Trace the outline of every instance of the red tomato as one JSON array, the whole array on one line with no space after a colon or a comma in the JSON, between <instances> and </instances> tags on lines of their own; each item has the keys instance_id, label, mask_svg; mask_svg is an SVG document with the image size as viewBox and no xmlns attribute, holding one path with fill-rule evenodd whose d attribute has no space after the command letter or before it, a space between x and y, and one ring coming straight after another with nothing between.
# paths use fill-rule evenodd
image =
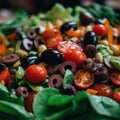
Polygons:
<instances>
[{"instance_id":1,"label":"red tomato","mask_svg":"<svg viewBox=\"0 0 120 120\"><path fill-rule=\"evenodd\" d=\"M80 70L76 72L75 75L74 79L74 83L77 87L81 89L85 89L91 86L94 82L94 77L93 73L92 73L88 71L82 70Z\"/></svg>"},{"instance_id":2,"label":"red tomato","mask_svg":"<svg viewBox=\"0 0 120 120\"><path fill-rule=\"evenodd\" d=\"M59 43L57 47L58 51L62 53L63 54L68 53L66 52L70 49L77 49L81 51L83 51L83 48L79 45L78 44L71 41L63 41Z\"/></svg>"},{"instance_id":3,"label":"red tomato","mask_svg":"<svg viewBox=\"0 0 120 120\"><path fill-rule=\"evenodd\" d=\"M113 92L110 86L103 84L96 84L98 85L94 85L93 88L93 89L97 91L97 94L96 95L104 96L108 97L112 97Z\"/></svg>"},{"instance_id":4,"label":"red tomato","mask_svg":"<svg viewBox=\"0 0 120 120\"><path fill-rule=\"evenodd\" d=\"M110 79L113 83L115 85L119 87L120 87L120 73L115 72L111 73L110 78Z\"/></svg>"},{"instance_id":5,"label":"red tomato","mask_svg":"<svg viewBox=\"0 0 120 120\"><path fill-rule=\"evenodd\" d=\"M112 98L119 103L120 103L120 91L114 91Z\"/></svg>"},{"instance_id":6,"label":"red tomato","mask_svg":"<svg viewBox=\"0 0 120 120\"><path fill-rule=\"evenodd\" d=\"M27 111L29 112L33 112L33 106L32 108L33 104L33 101L36 94L37 93L32 91L30 92L29 92L28 96L24 98L24 105Z\"/></svg>"},{"instance_id":7,"label":"red tomato","mask_svg":"<svg viewBox=\"0 0 120 120\"><path fill-rule=\"evenodd\" d=\"M5 84L9 84L8 83L10 77L10 73L8 68L5 69L0 72L0 82L2 82L2 80Z\"/></svg>"},{"instance_id":8,"label":"red tomato","mask_svg":"<svg viewBox=\"0 0 120 120\"><path fill-rule=\"evenodd\" d=\"M45 67L41 65L31 65L29 66L28 66L25 72L25 77L28 82L35 84L39 84L44 81L45 81L47 75L47 71Z\"/></svg>"},{"instance_id":9,"label":"red tomato","mask_svg":"<svg viewBox=\"0 0 120 120\"><path fill-rule=\"evenodd\" d=\"M57 35L53 37L51 37L45 41L47 48L51 48L56 49L59 42L63 41L63 39L62 35Z\"/></svg>"},{"instance_id":10,"label":"red tomato","mask_svg":"<svg viewBox=\"0 0 120 120\"><path fill-rule=\"evenodd\" d=\"M107 31L105 26L101 24L98 24L93 26L93 31L99 36L105 36L107 32Z\"/></svg>"}]
</instances>

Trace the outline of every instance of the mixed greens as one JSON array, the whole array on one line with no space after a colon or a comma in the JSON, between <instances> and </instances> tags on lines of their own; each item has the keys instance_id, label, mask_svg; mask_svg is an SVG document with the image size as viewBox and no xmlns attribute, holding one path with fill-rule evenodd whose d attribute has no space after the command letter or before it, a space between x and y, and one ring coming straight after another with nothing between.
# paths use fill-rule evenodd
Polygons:
<instances>
[{"instance_id":1,"label":"mixed greens","mask_svg":"<svg viewBox=\"0 0 120 120\"><path fill-rule=\"evenodd\" d=\"M120 102L116 102L115 100L111 99L112 96L108 97L100 95L97 90L92 88L92 85L101 84L102 82L109 85L109 90L118 90L119 92L120 83L114 83L112 77L119 78L120 62L120 50L119 43L117 46L117 39L119 39L120 33L119 28L117 35L112 35L115 33L113 29L117 29L120 24L118 13L115 12L112 8L94 3L89 6L77 6L74 8L69 7L65 8L59 4L55 4L52 9L45 13L40 13L37 15L29 15L26 11L20 10L15 13L15 18L7 21L4 24L0 25L0 38L1 42L0 49L1 60L0 67L0 73L2 76L0 79L0 115L1 119L8 120L8 119L13 120L63 120L67 119L72 120L93 120L93 118L97 120L120 120ZM16 91L17 87L18 88L22 86L27 86L29 92L34 92L35 94L34 98L32 105L32 111L27 109L25 105L25 99L26 91L22 88L24 96L19 96ZM107 30L102 37L97 30L97 36L92 30L92 26L96 19L100 19L103 23ZM85 12L91 14L89 20L92 20L92 22L85 26L81 25L80 15ZM32 68L32 72L28 70L33 64L35 69L39 63L39 69L43 69L44 75L37 76L33 69ZM67 30L63 31L62 36L60 32L60 28L62 25L67 26ZM7 79L11 75L14 79L14 83ZM81 85L75 82L83 81L82 85L86 85L81 87ZM54 39L59 42L50 46L51 43L54 43ZM8 76L4 80L2 79L3 75ZM77 53L77 57L73 55L73 51ZM57 77L52 75L54 71L57 75ZM109 63L105 61L109 56ZM82 80L85 76L88 81ZM47 28L48 32L42 34ZM114 42L110 40L115 36ZM2 59L7 56L6 55L10 55L6 59ZM117 49L114 50L114 45L116 45ZM78 58L78 54L81 56L79 61ZM52 38L47 41L48 36ZM45 45L40 48L38 45ZM7 70L5 72L7 75L4 74L3 70ZM34 39L34 44L30 41ZM33 72L36 76L31 76ZM59 79L59 82L62 78L62 83L58 82ZM28 47L25 46L28 41ZM72 26L72 30L68 28ZM59 48L55 46L59 44ZM12 57L13 61L9 61ZM35 82L30 78L34 79L35 77ZM108 80L112 78L112 82ZM100 84L99 79L102 79ZM57 29L51 31L56 27ZM65 70L63 72L63 65ZM112 73L111 77L108 75ZM100 21L97 22L101 25ZM51 83L50 80L54 80ZM78 74L80 75L77 79ZM32 31L32 34L29 33ZM79 26L77 29L77 25ZM116 72L118 75L117 77Z\"/></svg>"}]
</instances>

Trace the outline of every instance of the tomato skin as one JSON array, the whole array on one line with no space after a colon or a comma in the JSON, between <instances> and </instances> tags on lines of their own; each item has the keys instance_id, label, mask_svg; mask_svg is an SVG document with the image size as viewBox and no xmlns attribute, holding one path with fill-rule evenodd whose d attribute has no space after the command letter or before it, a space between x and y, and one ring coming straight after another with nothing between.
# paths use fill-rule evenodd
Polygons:
<instances>
[{"instance_id":1,"label":"tomato skin","mask_svg":"<svg viewBox=\"0 0 120 120\"><path fill-rule=\"evenodd\" d=\"M75 74L74 80L74 84L80 89L85 89L91 86L94 82L94 77L93 73L92 73L88 71L82 70L78 70Z\"/></svg>"},{"instance_id":2,"label":"tomato skin","mask_svg":"<svg viewBox=\"0 0 120 120\"><path fill-rule=\"evenodd\" d=\"M120 91L114 91L112 98L119 103L120 103Z\"/></svg>"},{"instance_id":3,"label":"tomato skin","mask_svg":"<svg viewBox=\"0 0 120 120\"><path fill-rule=\"evenodd\" d=\"M5 69L0 72L0 82L2 82L2 81L7 85L10 77L10 73L8 68Z\"/></svg>"},{"instance_id":4,"label":"tomato skin","mask_svg":"<svg viewBox=\"0 0 120 120\"><path fill-rule=\"evenodd\" d=\"M25 76L26 80L27 81L33 84L39 84L43 82L44 81L45 81L47 75L47 71L45 67L41 65L31 65L29 66L28 66L25 72Z\"/></svg>"},{"instance_id":5,"label":"tomato skin","mask_svg":"<svg viewBox=\"0 0 120 120\"><path fill-rule=\"evenodd\" d=\"M95 85L91 88L97 91L97 94L96 95L110 97L111 98L113 94L113 90L111 89L112 88L105 84L97 84Z\"/></svg>"},{"instance_id":6,"label":"tomato skin","mask_svg":"<svg viewBox=\"0 0 120 120\"><path fill-rule=\"evenodd\" d=\"M101 24L98 24L93 26L93 31L99 36L105 36L107 32L107 31L105 26Z\"/></svg>"},{"instance_id":7,"label":"tomato skin","mask_svg":"<svg viewBox=\"0 0 120 120\"><path fill-rule=\"evenodd\" d=\"M32 108L33 104L34 98L36 94L36 92L32 91L30 92L29 92L28 96L24 98L24 104L25 108L28 112L32 112L33 114L33 106Z\"/></svg>"},{"instance_id":8,"label":"tomato skin","mask_svg":"<svg viewBox=\"0 0 120 120\"><path fill-rule=\"evenodd\" d=\"M79 50L73 49L69 50L68 51L65 55L64 53L64 58L65 60L69 60L75 62L77 66L80 66L87 58L85 54L83 54L85 53Z\"/></svg>"},{"instance_id":9,"label":"tomato skin","mask_svg":"<svg viewBox=\"0 0 120 120\"><path fill-rule=\"evenodd\" d=\"M119 88L120 86L120 73L114 72L110 74L110 79L114 85L118 86Z\"/></svg>"}]
</instances>

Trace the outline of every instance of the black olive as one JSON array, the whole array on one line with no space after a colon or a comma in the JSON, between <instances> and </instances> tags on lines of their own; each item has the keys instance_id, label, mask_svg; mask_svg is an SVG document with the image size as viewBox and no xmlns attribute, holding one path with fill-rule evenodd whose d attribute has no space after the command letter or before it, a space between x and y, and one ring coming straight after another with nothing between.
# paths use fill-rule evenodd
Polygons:
<instances>
[{"instance_id":1,"label":"black olive","mask_svg":"<svg viewBox=\"0 0 120 120\"><path fill-rule=\"evenodd\" d=\"M54 74L50 76L48 80L48 85L49 87L58 88L62 86L62 77L58 74Z\"/></svg>"},{"instance_id":2,"label":"black olive","mask_svg":"<svg viewBox=\"0 0 120 120\"><path fill-rule=\"evenodd\" d=\"M87 58L82 64L82 68L85 70L90 70L94 64L94 60L90 58Z\"/></svg>"},{"instance_id":3,"label":"black olive","mask_svg":"<svg viewBox=\"0 0 120 120\"><path fill-rule=\"evenodd\" d=\"M47 67L48 74L58 73L59 71L59 67L62 65L60 64L54 64Z\"/></svg>"},{"instance_id":4,"label":"black olive","mask_svg":"<svg viewBox=\"0 0 120 120\"><path fill-rule=\"evenodd\" d=\"M106 81L108 79L109 75L108 71L106 67L100 67L99 69L99 66L95 72L94 70L95 79L96 81L101 83L101 81Z\"/></svg>"},{"instance_id":5,"label":"black olive","mask_svg":"<svg viewBox=\"0 0 120 120\"><path fill-rule=\"evenodd\" d=\"M77 91L73 85L69 84L68 84L64 90L64 93L68 95L74 95L78 92Z\"/></svg>"},{"instance_id":6,"label":"black olive","mask_svg":"<svg viewBox=\"0 0 120 120\"><path fill-rule=\"evenodd\" d=\"M94 18L91 13L88 12L84 12L80 14L80 21L81 25L86 26L94 22Z\"/></svg>"},{"instance_id":7,"label":"black olive","mask_svg":"<svg viewBox=\"0 0 120 120\"><path fill-rule=\"evenodd\" d=\"M16 95L19 96L27 97L28 95L28 89L26 87L22 86L21 86L17 88L16 91Z\"/></svg>"},{"instance_id":8,"label":"black olive","mask_svg":"<svg viewBox=\"0 0 120 120\"><path fill-rule=\"evenodd\" d=\"M24 50L29 51L31 51L33 46L33 41L30 40L26 38L24 39L23 40L21 46Z\"/></svg>"},{"instance_id":9,"label":"black olive","mask_svg":"<svg viewBox=\"0 0 120 120\"><path fill-rule=\"evenodd\" d=\"M45 62L49 64L54 64L61 63L63 61L63 57L59 51L51 49L46 49L48 50L43 51L41 55L41 59Z\"/></svg>"},{"instance_id":10,"label":"black olive","mask_svg":"<svg viewBox=\"0 0 120 120\"><path fill-rule=\"evenodd\" d=\"M36 55L30 55L26 57L21 59L21 66L23 66L25 68L29 66L29 65L36 64L40 63L41 60L39 59L41 58Z\"/></svg>"},{"instance_id":11,"label":"black olive","mask_svg":"<svg viewBox=\"0 0 120 120\"><path fill-rule=\"evenodd\" d=\"M83 50L87 57L90 58L94 58L96 54L96 47L93 45L86 45Z\"/></svg>"},{"instance_id":12,"label":"black olive","mask_svg":"<svg viewBox=\"0 0 120 120\"><path fill-rule=\"evenodd\" d=\"M72 73L76 73L75 72L77 68L75 63L71 61L67 61L63 62L59 68L60 73L61 73L63 76L68 68Z\"/></svg>"},{"instance_id":13,"label":"black olive","mask_svg":"<svg viewBox=\"0 0 120 120\"><path fill-rule=\"evenodd\" d=\"M95 32L91 31L87 31L89 32L86 32L83 39L84 39L84 45L86 45L91 44L96 46L98 42L98 38Z\"/></svg>"},{"instance_id":14,"label":"black olive","mask_svg":"<svg viewBox=\"0 0 120 120\"><path fill-rule=\"evenodd\" d=\"M111 58L110 57L106 57L105 59L104 57L104 63L106 67L110 69L114 69L114 68L111 63L110 64Z\"/></svg>"},{"instance_id":15,"label":"black olive","mask_svg":"<svg viewBox=\"0 0 120 120\"><path fill-rule=\"evenodd\" d=\"M6 65L1 63L0 64L0 72L6 68Z\"/></svg>"},{"instance_id":16,"label":"black olive","mask_svg":"<svg viewBox=\"0 0 120 120\"><path fill-rule=\"evenodd\" d=\"M38 48L40 44L44 44L44 41L40 38L35 38L33 41L33 47L34 49L38 49Z\"/></svg>"},{"instance_id":17,"label":"black olive","mask_svg":"<svg viewBox=\"0 0 120 120\"><path fill-rule=\"evenodd\" d=\"M6 64L4 65L9 65L14 64L18 59L19 61L20 56L16 55L18 54L12 53L10 53L6 55L2 58L2 63Z\"/></svg>"},{"instance_id":18,"label":"black olive","mask_svg":"<svg viewBox=\"0 0 120 120\"><path fill-rule=\"evenodd\" d=\"M77 29L77 23L73 21L68 21L70 22L67 22L62 25L61 24L60 30L63 34L64 33L72 28L72 29L76 30L74 29Z\"/></svg>"},{"instance_id":19,"label":"black olive","mask_svg":"<svg viewBox=\"0 0 120 120\"><path fill-rule=\"evenodd\" d=\"M27 37L30 39L34 39L37 35L36 31L34 30L28 30L26 33Z\"/></svg>"},{"instance_id":20,"label":"black olive","mask_svg":"<svg viewBox=\"0 0 120 120\"><path fill-rule=\"evenodd\" d=\"M104 21L100 19L96 19L94 22L95 25L100 24L104 24Z\"/></svg>"}]
</instances>

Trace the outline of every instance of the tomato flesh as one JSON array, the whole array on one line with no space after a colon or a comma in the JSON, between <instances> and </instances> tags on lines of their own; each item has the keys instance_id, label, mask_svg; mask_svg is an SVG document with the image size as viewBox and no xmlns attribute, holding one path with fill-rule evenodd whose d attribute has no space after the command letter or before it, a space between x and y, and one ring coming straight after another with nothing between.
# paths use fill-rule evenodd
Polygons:
<instances>
[{"instance_id":1,"label":"tomato flesh","mask_svg":"<svg viewBox=\"0 0 120 120\"><path fill-rule=\"evenodd\" d=\"M39 84L43 82L44 81L45 81L47 75L47 71L45 67L41 65L31 65L28 67L27 68L25 72L25 77L27 81L33 84Z\"/></svg>"},{"instance_id":2,"label":"tomato flesh","mask_svg":"<svg viewBox=\"0 0 120 120\"><path fill-rule=\"evenodd\" d=\"M74 79L74 83L77 87L81 89L85 89L91 86L94 82L94 77L93 73L92 73L88 71L82 70L80 70L76 72L75 75Z\"/></svg>"},{"instance_id":3,"label":"tomato flesh","mask_svg":"<svg viewBox=\"0 0 120 120\"><path fill-rule=\"evenodd\" d=\"M118 86L119 88L120 86L120 73L115 72L111 73L110 78L110 79L114 85Z\"/></svg>"},{"instance_id":4,"label":"tomato flesh","mask_svg":"<svg viewBox=\"0 0 120 120\"><path fill-rule=\"evenodd\" d=\"M119 103L120 103L120 91L115 91L113 94L112 98Z\"/></svg>"}]
</instances>

